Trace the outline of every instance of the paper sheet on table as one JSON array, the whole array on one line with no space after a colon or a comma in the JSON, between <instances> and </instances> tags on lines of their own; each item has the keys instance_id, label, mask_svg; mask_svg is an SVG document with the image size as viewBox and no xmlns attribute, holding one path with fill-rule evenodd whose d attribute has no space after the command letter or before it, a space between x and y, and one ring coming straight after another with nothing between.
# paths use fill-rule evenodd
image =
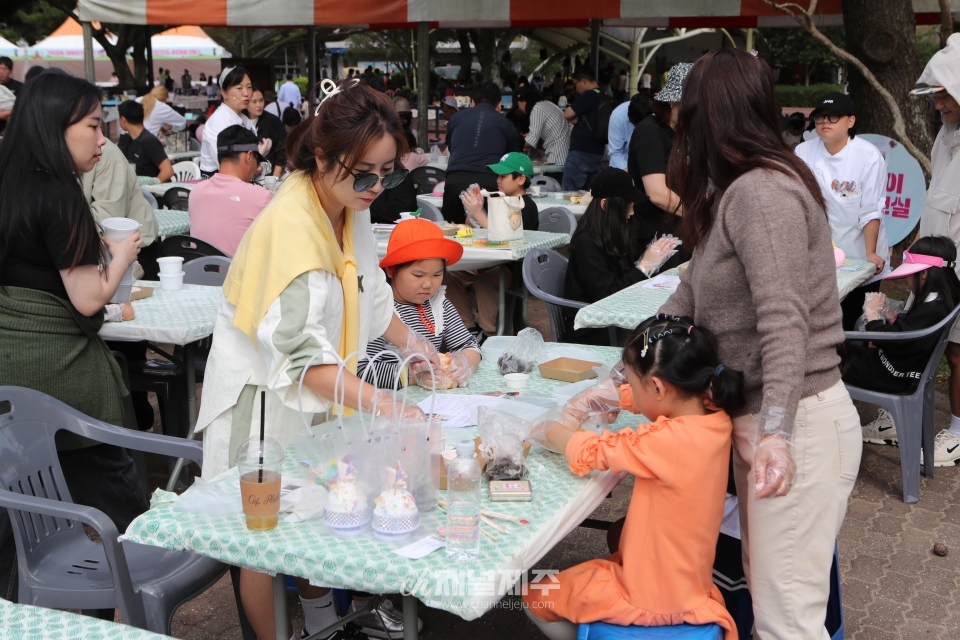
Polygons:
<instances>
[{"instance_id":1,"label":"paper sheet on table","mask_svg":"<svg viewBox=\"0 0 960 640\"><path fill-rule=\"evenodd\" d=\"M477 395L433 394L416 405L425 413L429 413L434 398L433 410L434 414L442 417L441 423L444 428L473 426L477 424L477 409L482 406L507 412L528 420L534 419L543 413L546 409L535 405L511 400L505 400L489 396Z\"/></svg>"},{"instance_id":2,"label":"paper sheet on table","mask_svg":"<svg viewBox=\"0 0 960 640\"><path fill-rule=\"evenodd\" d=\"M393 553L397 554L403 557L416 560L422 558L439 549L445 547L445 541L437 536L429 536L398 549L394 549Z\"/></svg>"},{"instance_id":3,"label":"paper sheet on table","mask_svg":"<svg viewBox=\"0 0 960 640\"><path fill-rule=\"evenodd\" d=\"M676 291L680 282L680 277L675 275L670 275L662 274L645 282L642 286L647 289L669 291Z\"/></svg>"}]
</instances>

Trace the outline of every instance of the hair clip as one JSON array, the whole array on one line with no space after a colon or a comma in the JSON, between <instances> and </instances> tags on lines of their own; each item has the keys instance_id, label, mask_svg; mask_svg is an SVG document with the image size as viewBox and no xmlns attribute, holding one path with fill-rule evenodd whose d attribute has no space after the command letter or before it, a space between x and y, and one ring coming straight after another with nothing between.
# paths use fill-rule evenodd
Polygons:
<instances>
[{"instance_id":1,"label":"hair clip","mask_svg":"<svg viewBox=\"0 0 960 640\"><path fill-rule=\"evenodd\" d=\"M673 330L669 329L661 332L648 340L651 344L657 340L661 339L667 335L673 334Z\"/></svg>"},{"instance_id":2,"label":"hair clip","mask_svg":"<svg viewBox=\"0 0 960 640\"><path fill-rule=\"evenodd\" d=\"M718 377L725 369L725 365L719 364L716 368L713 375L714 377Z\"/></svg>"},{"instance_id":3,"label":"hair clip","mask_svg":"<svg viewBox=\"0 0 960 640\"><path fill-rule=\"evenodd\" d=\"M655 316L655 320L659 321L668 320L666 321L680 322L680 317L664 313L660 313Z\"/></svg>"},{"instance_id":4,"label":"hair clip","mask_svg":"<svg viewBox=\"0 0 960 640\"><path fill-rule=\"evenodd\" d=\"M647 353L649 345L648 335L649 333L649 326L644 332L642 336L643 341L644 345L642 350L640 354L641 358L645 357Z\"/></svg>"},{"instance_id":5,"label":"hair clip","mask_svg":"<svg viewBox=\"0 0 960 640\"><path fill-rule=\"evenodd\" d=\"M343 92L344 90L360 83L360 80L355 78L346 80L338 86L333 80L328 78L322 80L320 84L320 89L325 95L316 108L314 112L314 116L319 116L320 109L327 100L332 97Z\"/></svg>"},{"instance_id":6,"label":"hair clip","mask_svg":"<svg viewBox=\"0 0 960 640\"><path fill-rule=\"evenodd\" d=\"M694 328L694 325L692 324L688 327L687 334L689 336L691 335Z\"/></svg>"}]
</instances>

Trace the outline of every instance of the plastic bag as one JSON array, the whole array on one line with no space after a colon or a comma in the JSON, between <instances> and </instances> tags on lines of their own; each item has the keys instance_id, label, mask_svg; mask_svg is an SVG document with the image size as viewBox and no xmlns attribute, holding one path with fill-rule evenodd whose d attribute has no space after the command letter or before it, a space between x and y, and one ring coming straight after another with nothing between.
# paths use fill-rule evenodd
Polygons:
<instances>
[{"instance_id":1,"label":"plastic bag","mask_svg":"<svg viewBox=\"0 0 960 640\"><path fill-rule=\"evenodd\" d=\"M531 327L520 331L512 346L504 351L498 359L498 365L502 374L517 373L529 373L535 369L539 361L547 358L547 350L542 336L539 331Z\"/></svg>"},{"instance_id":2,"label":"plastic bag","mask_svg":"<svg viewBox=\"0 0 960 640\"><path fill-rule=\"evenodd\" d=\"M527 475L527 468L523 454L523 443L533 428L533 424L513 414L484 407L478 407L478 429L481 440L479 450L487 460L484 470L488 480L521 480Z\"/></svg>"},{"instance_id":3,"label":"plastic bag","mask_svg":"<svg viewBox=\"0 0 960 640\"><path fill-rule=\"evenodd\" d=\"M902 301L889 299L885 297L883 304L880 310L880 314L887 324L892 324L897 318L898 314L904 310L906 304ZM854 331L866 331L866 326L868 323L866 312L858 318L855 324ZM866 293L868 297L882 294Z\"/></svg>"},{"instance_id":4,"label":"plastic bag","mask_svg":"<svg viewBox=\"0 0 960 640\"><path fill-rule=\"evenodd\" d=\"M490 241L501 242L506 241L521 240L525 237L522 223L522 211L524 204L522 196L507 196L502 192L488 192L482 189L481 193L487 198L487 221L488 237Z\"/></svg>"}]
</instances>

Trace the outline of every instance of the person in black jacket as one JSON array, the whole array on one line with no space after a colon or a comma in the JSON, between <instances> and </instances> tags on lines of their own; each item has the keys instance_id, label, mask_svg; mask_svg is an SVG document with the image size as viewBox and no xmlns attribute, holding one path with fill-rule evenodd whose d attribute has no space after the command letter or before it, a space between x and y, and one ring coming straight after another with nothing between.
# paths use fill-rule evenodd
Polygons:
<instances>
[{"instance_id":1,"label":"person in black jacket","mask_svg":"<svg viewBox=\"0 0 960 640\"><path fill-rule=\"evenodd\" d=\"M960 302L960 281L955 272L957 251L952 239L942 236L929 236L918 239L904 254L904 262L884 279L906 278L911 293L904 310L895 316L888 311L885 294L868 292L864 307L867 332L895 333L927 329L942 321ZM847 360L842 376L844 383L869 390L894 394L906 394L914 392L938 341L938 334L917 340L869 343L851 342L845 343ZM863 427L863 441L880 444L893 444L897 442L896 426L887 411L881 409L877 419ZM950 453L942 442L949 438L953 444L960 443L960 436L951 430L938 434L935 455L936 466L947 466L943 462L960 460L960 447Z\"/></svg>"},{"instance_id":2,"label":"person in black jacket","mask_svg":"<svg viewBox=\"0 0 960 640\"><path fill-rule=\"evenodd\" d=\"M636 262L633 257L629 220L633 215L635 205L647 203L647 197L637 189L627 172L612 168L603 168L597 175L591 189L593 198L579 222L569 248L570 255L565 278L564 298L589 303L595 302L654 275L677 248L680 242L669 234L653 242ZM608 331L604 329L582 329L573 332L565 331L575 343L609 345ZM572 329L573 319L571 315L569 323Z\"/></svg>"},{"instance_id":3,"label":"person in black jacket","mask_svg":"<svg viewBox=\"0 0 960 640\"><path fill-rule=\"evenodd\" d=\"M250 121L254 126L260 139L268 138L272 140L272 146L265 159L272 164L272 174L278 177L282 174L286 164L285 145L287 132L281 120L273 114L265 110L265 100L263 91L254 87L247 110Z\"/></svg>"}]
</instances>

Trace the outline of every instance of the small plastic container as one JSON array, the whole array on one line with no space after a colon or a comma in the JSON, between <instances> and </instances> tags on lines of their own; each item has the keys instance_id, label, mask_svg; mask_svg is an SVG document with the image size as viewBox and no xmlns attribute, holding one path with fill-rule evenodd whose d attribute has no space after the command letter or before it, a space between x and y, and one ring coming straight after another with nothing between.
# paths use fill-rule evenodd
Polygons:
<instances>
[{"instance_id":1,"label":"small plastic container","mask_svg":"<svg viewBox=\"0 0 960 640\"><path fill-rule=\"evenodd\" d=\"M163 257L157 259L161 275L176 275L183 272L183 257Z\"/></svg>"},{"instance_id":2,"label":"small plastic container","mask_svg":"<svg viewBox=\"0 0 960 640\"><path fill-rule=\"evenodd\" d=\"M527 385L529 374L523 373L512 373L503 375L506 386L510 389L517 390L524 389Z\"/></svg>"},{"instance_id":3,"label":"small plastic container","mask_svg":"<svg viewBox=\"0 0 960 640\"><path fill-rule=\"evenodd\" d=\"M162 291L180 291L183 287L183 280L184 272L182 272L175 274L168 274L160 273L159 276Z\"/></svg>"}]
</instances>

